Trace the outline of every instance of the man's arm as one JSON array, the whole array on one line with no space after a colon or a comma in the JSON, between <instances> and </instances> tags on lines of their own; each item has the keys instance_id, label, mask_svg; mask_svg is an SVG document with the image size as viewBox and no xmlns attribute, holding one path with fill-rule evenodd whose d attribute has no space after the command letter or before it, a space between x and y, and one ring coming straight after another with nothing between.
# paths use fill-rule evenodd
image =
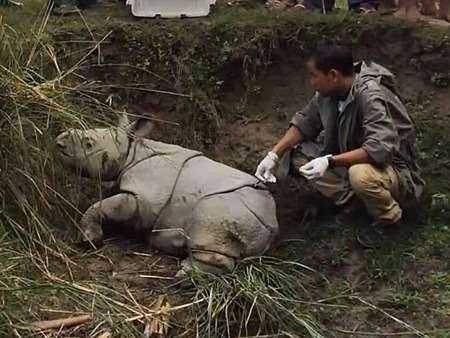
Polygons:
<instances>
[{"instance_id":1,"label":"man's arm","mask_svg":"<svg viewBox=\"0 0 450 338\"><path fill-rule=\"evenodd\" d=\"M281 156L287 151L291 149L298 144L302 142L306 139L315 139L322 129L322 126L317 105L318 94L316 94L305 108L303 111L296 113L290 122L290 128L276 145L259 164L255 173L255 176L262 181L274 183L276 182L276 178L273 173Z\"/></svg>"},{"instance_id":2,"label":"man's arm","mask_svg":"<svg viewBox=\"0 0 450 338\"><path fill-rule=\"evenodd\" d=\"M355 164L362 163L369 163L373 162L369 155L367 151L362 148L359 148L354 150L337 155L328 155L317 158L311 161L299 168L300 173L309 180L319 178L323 176L327 170L331 168L344 166L349 167Z\"/></svg>"},{"instance_id":3,"label":"man's arm","mask_svg":"<svg viewBox=\"0 0 450 338\"><path fill-rule=\"evenodd\" d=\"M331 167L349 167L355 164L366 163L371 163L372 161L367 151L362 148L359 148L354 150L337 155L332 156L329 160Z\"/></svg>"},{"instance_id":4,"label":"man's arm","mask_svg":"<svg viewBox=\"0 0 450 338\"><path fill-rule=\"evenodd\" d=\"M265 182L276 183L276 178L272 171L275 169L282 155L287 151L293 148L294 146L303 141L304 137L300 130L296 126L292 125L281 139L275 146L267 155L263 160L258 166L255 175L260 181Z\"/></svg>"},{"instance_id":5,"label":"man's arm","mask_svg":"<svg viewBox=\"0 0 450 338\"><path fill-rule=\"evenodd\" d=\"M300 173L308 179L315 179L323 176L328 168L338 166L344 166L349 167L355 164L362 163L372 163L377 166L383 167L391 163L395 149L398 148L399 140L396 128L390 115L382 94L381 90L377 84L373 83L366 88L360 95L360 103L363 114L363 120L362 127L364 135L364 141L360 148L338 155L328 155L317 158L311 161L300 168Z\"/></svg>"},{"instance_id":6,"label":"man's arm","mask_svg":"<svg viewBox=\"0 0 450 338\"><path fill-rule=\"evenodd\" d=\"M275 146L272 151L280 157L288 150L292 149L293 147L302 142L303 142L304 138L303 134L301 132L297 127L293 126L291 126L282 138Z\"/></svg>"},{"instance_id":7,"label":"man's arm","mask_svg":"<svg viewBox=\"0 0 450 338\"><path fill-rule=\"evenodd\" d=\"M360 163L371 163L380 166L386 166L392 162L394 150L398 147L399 141L398 133L386 104L382 98L383 94L378 84L371 82L361 94L360 99L361 108L363 111L363 121L364 141L360 148L338 155L330 157L330 163L335 166L344 166L349 167L352 165Z\"/></svg>"},{"instance_id":8,"label":"man's arm","mask_svg":"<svg viewBox=\"0 0 450 338\"><path fill-rule=\"evenodd\" d=\"M272 152L276 153L278 156L282 156L284 152L291 149L306 139L313 140L317 137L322 129L322 125L319 114L318 101L319 95L316 93L302 111L296 113L292 118L290 122L290 127L286 133L273 149Z\"/></svg>"}]
</instances>

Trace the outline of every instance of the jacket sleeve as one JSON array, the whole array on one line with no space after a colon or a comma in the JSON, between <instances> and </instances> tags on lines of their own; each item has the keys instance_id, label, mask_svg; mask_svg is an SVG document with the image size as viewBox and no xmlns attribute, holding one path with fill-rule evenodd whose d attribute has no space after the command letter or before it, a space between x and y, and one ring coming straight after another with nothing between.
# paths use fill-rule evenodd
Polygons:
<instances>
[{"instance_id":1,"label":"jacket sleeve","mask_svg":"<svg viewBox=\"0 0 450 338\"><path fill-rule=\"evenodd\" d=\"M322 130L323 128L319 113L318 102L318 95L317 92L314 96L303 110L296 113L292 118L289 124L298 128L305 138L307 140L315 140Z\"/></svg>"},{"instance_id":2,"label":"jacket sleeve","mask_svg":"<svg viewBox=\"0 0 450 338\"><path fill-rule=\"evenodd\" d=\"M360 95L362 112L363 140L362 148L367 152L377 166L384 167L392 163L394 152L399 146L399 139L396 127L392 119L389 109L389 105L383 100L383 96L378 84L374 83L368 85L366 89L362 91Z\"/></svg>"}]
</instances>

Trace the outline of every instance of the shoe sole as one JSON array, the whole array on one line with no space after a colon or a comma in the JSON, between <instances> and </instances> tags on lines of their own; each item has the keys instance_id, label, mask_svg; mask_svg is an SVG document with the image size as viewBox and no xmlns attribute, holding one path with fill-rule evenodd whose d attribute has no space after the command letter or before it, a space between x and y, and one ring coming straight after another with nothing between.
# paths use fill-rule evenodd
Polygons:
<instances>
[{"instance_id":1,"label":"shoe sole","mask_svg":"<svg viewBox=\"0 0 450 338\"><path fill-rule=\"evenodd\" d=\"M381 247L381 243L380 245L370 245L362 239L361 239L360 235L357 235L356 238L357 242L365 248L368 249L376 249L380 247Z\"/></svg>"}]
</instances>

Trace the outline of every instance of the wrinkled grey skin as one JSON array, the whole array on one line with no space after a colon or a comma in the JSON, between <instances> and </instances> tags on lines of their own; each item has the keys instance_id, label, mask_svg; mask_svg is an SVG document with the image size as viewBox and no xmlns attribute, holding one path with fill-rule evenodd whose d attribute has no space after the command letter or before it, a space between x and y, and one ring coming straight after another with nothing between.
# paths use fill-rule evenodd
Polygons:
<instances>
[{"instance_id":1,"label":"wrinkled grey skin","mask_svg":"<svg viewBox=\"0 0 450 338\"><path fill-rule=\"evenodd\" d=\"M100 177L104 180L117 181L120 193L96 203L89 208L81 219L80 228L87 240L97 244L103 240L102 224L131 227L149 234L147 239L151 246L170 255L188 256L183 265L187 270L194 265L206 271L213 272L231 271L238 260L244 257L262 255L271 245L278 232L275 203L271 195L255 177L209 159L199 152L143 138L149 131L149 123L138 121L130 124L125 114L118 127L86 130L71 129L59 135L56 139L60 157L64 165L88 177Z\"/></svg>"}]
</instances>

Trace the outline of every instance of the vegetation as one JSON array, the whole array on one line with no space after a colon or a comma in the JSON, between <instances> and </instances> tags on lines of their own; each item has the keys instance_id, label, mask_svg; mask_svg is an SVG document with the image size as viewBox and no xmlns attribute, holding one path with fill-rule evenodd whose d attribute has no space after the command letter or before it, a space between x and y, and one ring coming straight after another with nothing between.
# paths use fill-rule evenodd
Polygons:
<instances>
[{"instance_id":1,"label":"vegetation","mask_svg":"<svg viewBox=\"0 0 450 338\"><path fill-rule=\"evenodd\" d=\"M118 337L140 337L151 320L171 327L171 336L252 336L274 334L287 337L309 336L313 337L397 335L427 337L449 337L450 276L449 271L450 210L448 116L444 102L426 95L417 95L407 102L418 126L422 162L428 183L426 207L417 224L409 225L395 242L376 252L359 252L351 245L352 227L336 232L325 228L310 229L301 234L305 241L290 241L270 254L278 258L255 258L243 261L231 275L213 276L198 272L181 281L172 280L174 262L160 265L158 254L140 253L147 248L134 244L124 248L112 242L97 252L85 252L76 245L79 237L76 227L81 211L100 196L105 184L99 181L91 190L78 179L66 174L54 157L52 140L60 131L69 126L109 125L115 122L117 112L130 102L140 102L163 111L148 109L157 124L155 138L201 149L218 159L227 158L217 148L223 129L244 116L248 121L256 117L246 112L264 74L282 54L294 55L299 61L312 44L324 35L351 42L362 54L375 50L374 56L398 69L416 70L440 99L447 89L445 68L437 72L422 55L445 56L450 47L448 32L434 28L413 26L390 19L356 18L342 12L329 16L267 13L257 4L248 8L219 6L208 20L136 21L125 14L123 8L107 6L69 18L51 17L42 7L42 1L33 0L21 11L9 8L0 13L0 210L0 337L37 336L29 327L30 322L82 313L92 314L93 320L86 325L64 330L64 337L77 336L96 337L107 331ZM238 167L251 171L260 149L256 150ZM119 273L139 263L127 280ZM155 308L161 295L168 298L166 308ZM391 49L387 53L376 46L381 41ZM137 280L154 280L158 283L136 284ZM62 336L57 331L44 333L49 337ZM244 89L238 96L233 91L233 85ZM275 123L277 116L268 116L268 123ZM108 267L100 270L99 262ZM233 100L226 97L231 91Z\"/></svg>"}]
</instances>

